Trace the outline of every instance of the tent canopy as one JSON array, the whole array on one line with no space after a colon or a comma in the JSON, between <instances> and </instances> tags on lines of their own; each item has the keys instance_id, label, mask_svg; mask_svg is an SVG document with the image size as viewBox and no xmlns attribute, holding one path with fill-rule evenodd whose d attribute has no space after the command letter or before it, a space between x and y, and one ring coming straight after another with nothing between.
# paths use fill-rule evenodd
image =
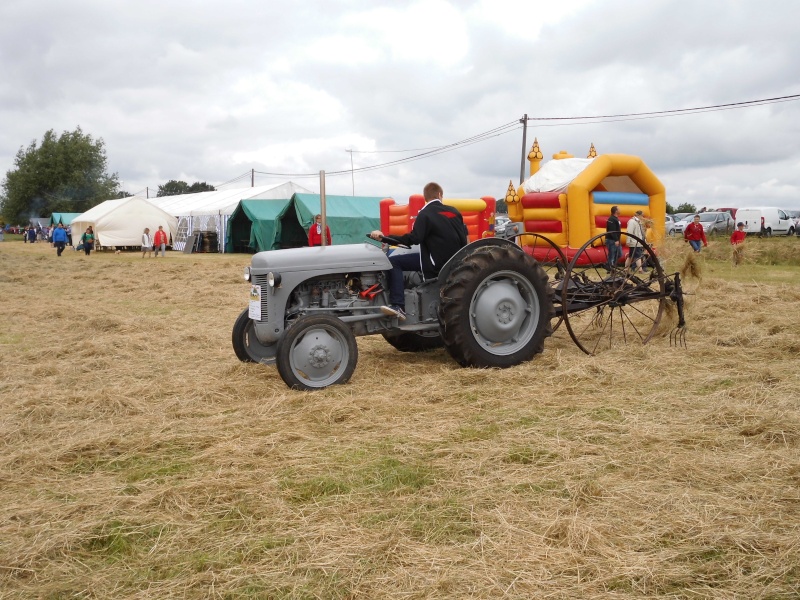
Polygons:
<instances>
[{"instance_id":1,"label":"tent canopy","mask_svg":"<svg viewBox=\"0 0 800 600\"><path fill-rule=\"evenodd\" d=\"M320 213L320 194L295 193L289 200L262 201L243 200L229 219L226 251L259 251L306 246L310 227L316 214ZM371 231L380 228L380 202L383 197L326 196L326 218L334 245L357 243L365 240L365 235Z\"/></svg>"},{"instance_id":2,"label":"tent canopy","mask_svg":"<svg viewBox=\"0 0 800 600\"><path fill-rule=\"evenodd\" d=\"M71 222L73 238L76 243L81 234L91 225L100 246L140 246L144 229L149 228L152 234L161 226L174 238L177 232L177 219L150 203L147 199L136 196L106 201L79 215Z\"/></svg>"},{"instance_id":3,"label":"tent canopy","mask_svg":"<svg viewBox=\"0 0 800 600\"><path fill-rule=\"evenodd\" d=\"M82 213L52 213L50 220L50 225L56 225L61 222L64 226L70 225L74 219Z\"/></svg>"},{"instance_id":4,"label":"tent canopy","mask_svg":"<svg viewBox=\"0 0 800 600\"><path fill-rule=\"evenodd\" d=\"M239 252L258 251L272 248L280 233L277 229L280 217L285 213L291 204L291 199L277 199L273 200L242 200L229 219L228 224L228 236L226 240L226 252Z\"/></svg>"},{"instance_id":5,"label":"tent canopy","mask_svg":"<svg viewBox=\"0 0 800 600\"><path fill-rule=\"evenodd\" d=\"M148 200L166 212L176 217L206 215L214 214L230 216L242 200L249 199L290 199L295 192L307 192L308 190L290 181L281 184L244 188L239 188L152 198Z\"/></svg>"}]
</instances>

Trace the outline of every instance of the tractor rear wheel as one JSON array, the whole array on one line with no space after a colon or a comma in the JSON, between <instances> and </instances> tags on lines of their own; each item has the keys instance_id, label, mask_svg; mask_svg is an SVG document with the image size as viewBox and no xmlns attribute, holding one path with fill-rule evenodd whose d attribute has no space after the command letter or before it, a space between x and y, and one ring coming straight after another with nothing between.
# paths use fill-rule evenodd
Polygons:
<instances>
[{"instance_id":1,"label":"tractor rear wheel","mask_svg":"<svg viewBox=\"0 0 800 600\"><path fill-rule=\"evenodd\" d=\"M548 282L548 276L535 259L512 246L481 246L463 258L460 264L453 269L441 287L439 313L440 326L445 347L453 358L462 366L507 368L529 360L543 351L545 338L552 334L550 319L554 316L552 297L553 291Z\"/></svg>"}]
</instances>

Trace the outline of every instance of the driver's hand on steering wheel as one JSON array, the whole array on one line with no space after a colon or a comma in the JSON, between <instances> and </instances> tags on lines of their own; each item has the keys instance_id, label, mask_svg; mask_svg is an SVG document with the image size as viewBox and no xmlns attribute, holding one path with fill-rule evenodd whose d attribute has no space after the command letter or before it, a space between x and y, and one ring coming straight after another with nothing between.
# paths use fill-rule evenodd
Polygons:
<instances>
[{"instance_id":1,"label":"driver's hand on steering wheel","mask_svg":"<svg viewBox=\"0 0 800 600\"><path fill-rule=\"evenodd\" d=\"M384 237L382 232L379 230L374 230L368 235L373 239L378 241L380 240Z\"/></svg>"}]
</instances>

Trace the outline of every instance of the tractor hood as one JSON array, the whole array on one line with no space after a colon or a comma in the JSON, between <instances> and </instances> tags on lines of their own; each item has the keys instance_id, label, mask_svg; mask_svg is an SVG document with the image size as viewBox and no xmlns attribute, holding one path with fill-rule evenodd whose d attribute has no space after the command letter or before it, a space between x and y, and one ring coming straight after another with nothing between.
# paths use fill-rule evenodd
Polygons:
<instances>
[{"instance_id":1,"label":"tractor hood","mask_svg":"<svg viewBox=\"0 0 800 600\"><path fill-rule=\"evenodd\" d=\"M260 274L269 271L293 272L316 271L324 270L329 272L342 271L362 271L391 270L391 264L381 248L369 243L359 244L311 247L258 252L252 259L251 266L253 274Z\"/></svg>"}]
</instances>

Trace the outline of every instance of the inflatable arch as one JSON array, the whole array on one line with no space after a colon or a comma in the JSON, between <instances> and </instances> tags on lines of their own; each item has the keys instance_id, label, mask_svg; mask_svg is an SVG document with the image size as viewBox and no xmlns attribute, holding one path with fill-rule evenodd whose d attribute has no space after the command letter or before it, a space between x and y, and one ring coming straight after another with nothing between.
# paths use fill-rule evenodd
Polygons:
<instances>
[{"instance_id":1,"label":"inflatable arch","mask_svg":"<svg viewBox=\"0 0 800 600\"><path fill-rule=\"evenodd\" d=\"M506 198L509 217L514 221L523 222L526 233L536 233L559 245L570 261L581 246L594 236L605 232L612 205L619 207L621 225L624 233L629 219L641 209L649 225L647 238L651 244L658 245L665 236L666 195L664 187L640 157L618 154L597 155L593 144L586 159L577 159L563 151L553 155L554 161L545 165L535 183L533 176L540 172L541 152L535 139L529 155L531 178L516 189L510 182ZM545 241L523 236L519 240L524 249L535 256L547 254L549 246ZM547 177L546 171L558 173L555 177ZM598 259L604 252L602 248L597 248ZM526 191L534 186L538 191ZM558 160L564 162L550 166Z\"/></svg>"},{"instance_id":2,"label":"inflatable arch","mask_svg":"<svg viewBox=\"0 0 800 600\"><path fill-rule=\"evenodd\" d=\"M469 241L471 242L481 238L494 235L494 229L496 202L494 197L487 196L477 199L444 199L442 202L459 210L467 227ZM380 202L381 231L388 236L402 235L410 232L414 221L425 203L424 197L419 194L410 195L408 204L398 204L392 199L385 199Z\"/></svg>"}]
</instances>

